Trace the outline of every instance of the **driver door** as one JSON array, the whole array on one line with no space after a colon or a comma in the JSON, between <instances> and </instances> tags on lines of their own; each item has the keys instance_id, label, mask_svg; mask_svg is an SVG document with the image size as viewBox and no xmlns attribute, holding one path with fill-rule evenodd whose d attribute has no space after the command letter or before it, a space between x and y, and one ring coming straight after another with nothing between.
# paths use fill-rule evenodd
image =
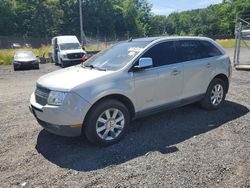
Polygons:
<instances>
[{"instance_id":1,"label":"driver door","mask_svg":"<svg viewBox=\"0 0 250 188\"><path fill-rule=\"evenodd\" d=\"M138 107L138 111L142 111L148 109L153 108L157 102L156 92L158 88L157 80L159 79L159 75L158 70L157 70L153 68L146 68L146 69L139 71L137 71L133 73L135 92L135 96L136 106Z\"/></svg>"},{"instance_id":2,"label":"driver door","mask_svg":"<svg viewBox=\"0 0 250 188\"><path fill-rule=\"evenodd\" d=\"M181 97L182 90L183 84L183 76L182 65L177 62L175 43L174 41L168 41L159 43L152 47L141 56L144 58L152 58L153 62L153 67L145 69L140 71L134 72L135 97L139 111L156 108L163 107L174 102L180 101Z\"/></svg>"}]
</instances>

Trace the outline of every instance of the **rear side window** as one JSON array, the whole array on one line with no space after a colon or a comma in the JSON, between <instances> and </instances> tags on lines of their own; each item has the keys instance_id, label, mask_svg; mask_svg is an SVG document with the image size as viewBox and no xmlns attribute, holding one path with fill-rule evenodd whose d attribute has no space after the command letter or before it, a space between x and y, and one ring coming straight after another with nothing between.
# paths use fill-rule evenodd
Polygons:
<instances>
[{"instance_id":1,"label":"rear side window","mask_svg":"<svg viewBox=\"0 0 250 188\"><path fill-rule=\"evenodd\" d=\"M205 49L207 53L207 56L210 57L218 56L222 55L221 51L211 43L207 41L200 41L200 42L203 46Z\"/></svg>"},{"instance_id":2,"label":"rear side window","mask_svg":"<svg viewBox=\"0 0 250 188\"><path fill-rule=\"evenodd\" d=\"M206 58L207 56L206 50L204 48L198 40L179 40L181 41L177 41L177 46L178 60L180 62L189 61L199 59Z\"/></svg>"},{"instance_id":3,"label":"rear side window","mask_svg":"<svg viewBox=\"0 0 250 188\"><path fill-rule=\"evenodd\" d=\"M154 46L146 52L145 53L142 57L148 57L152 58L153 62L153 66L155 67L162 66L175 63L177 62L177 59L175 47L175 42L173 41L167 41L169 42L164 42L156 45Z\"/></svg>"}]
</instances>

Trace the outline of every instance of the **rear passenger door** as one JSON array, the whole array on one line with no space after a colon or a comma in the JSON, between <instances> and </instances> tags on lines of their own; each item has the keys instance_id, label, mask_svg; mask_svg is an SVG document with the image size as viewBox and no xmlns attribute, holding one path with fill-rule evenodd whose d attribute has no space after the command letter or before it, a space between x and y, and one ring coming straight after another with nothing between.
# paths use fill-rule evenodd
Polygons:
<instances>
[{"instance_id":1,"label":"rear passenger door","mask_svg":"<svg viewBox=\"0 0 250 188\"><path fill-rule=\"evenodd\" d=\"M204 93L203 88L203 83L204 77L207 77L206 70L208 67L207 62L208 64L208 60L206 59L207 55L206 51L204 49L198 40L192 40L188 39L190 40L179 40L176 45L178 60L182 65L184 81L183 83L182 98L182 99L186 99L190 98L190 99L197 96L197 98L200 94Z\"/></svg>"},{"instance_id":2,"label":"rear passenger door","mask_svg":"<svg viewBox=\"0 0 250 188\"><path fill-rule=\"evenodd\" d=\"M202 47L206 53L206 59L204 59L205 63L205 68L203 80L203 89L205 92L207 88L211 81L214 77L216 72L216 68L220 63L224 61L224 58L222 58L222 52L210 42L205 40L200 40L200 45L201 43Z\"/></svg>"}]
</instances>

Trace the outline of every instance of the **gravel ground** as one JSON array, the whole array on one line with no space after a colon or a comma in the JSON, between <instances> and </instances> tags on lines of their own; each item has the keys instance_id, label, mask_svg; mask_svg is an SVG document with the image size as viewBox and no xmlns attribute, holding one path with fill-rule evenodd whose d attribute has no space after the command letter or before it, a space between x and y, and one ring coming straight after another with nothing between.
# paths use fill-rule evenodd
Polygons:
<instances>
[{"instance_id":1,"label":"gravel ground","mask_svg":"<svg viewBox=\"0 0 250 188\"><path fill-rule=\"evenodd\" d=\"M0 187L228 187L250 187L250 115L249 111L250 105L250 72L244 71L233 71L232 81L226 103L221 109L212 112L204 111L196 104L190 105L134 121L126 137L118 144L105 148L89 145L84 138L66 138L53 135L42 130L28 109L30 95L35 90L35 82L41 75L59 68L51 64L41 65L41 70L34 70L13 72L12 66L0 66L0 179ZM228 54L232 54L233 49L227 49Z\"/></svg>"}]
</instances>

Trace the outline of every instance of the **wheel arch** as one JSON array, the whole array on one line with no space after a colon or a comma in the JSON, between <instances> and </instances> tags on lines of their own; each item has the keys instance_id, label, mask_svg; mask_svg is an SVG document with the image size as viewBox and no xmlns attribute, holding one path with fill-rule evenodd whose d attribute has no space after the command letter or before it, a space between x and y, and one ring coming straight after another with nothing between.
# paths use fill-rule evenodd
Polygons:
<instances>
[{"instance_id":1,"label":"wheel arch","mask_svg":"<svg viewBox=\"0 0 250 188\"><path fill-rule=\"evenodd\" d=\"M229 80L227 76L226 75L221 73L221 74L216 75L213 79L214 80L216 78L223 80L224 84L225 82L226 89L226 93L228 93L229 87Z\"/></svg>"},{"instance_id":2,"label":"wheel arch","mask_svg":"<svg viewBox=\"0 0 250 188\"><path fill-rule=\"evenodd\" d=\"M110 99L114 99L120 102L125 105L128 109L130 114L130 118L133 119L135 116L135 108L132 102L127 96L120 94L111 94L104 96L99 99L96 101L95 101L86 114L84 118L83 125L84 125L87 118L88 118L89 114L94 107L100 102L104 100ZM84 126L83 127L84 129Z\"/></svg>"}]
</instances>

